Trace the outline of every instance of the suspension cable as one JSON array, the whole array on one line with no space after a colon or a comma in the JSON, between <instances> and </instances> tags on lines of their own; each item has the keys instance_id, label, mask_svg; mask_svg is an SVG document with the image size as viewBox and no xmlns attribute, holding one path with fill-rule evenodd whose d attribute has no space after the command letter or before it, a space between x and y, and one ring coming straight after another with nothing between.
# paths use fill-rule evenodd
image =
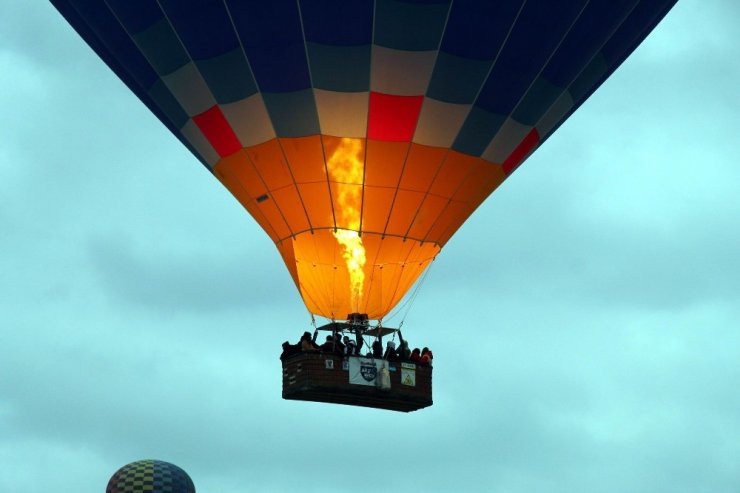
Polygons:
<instances>
[{"instance_id":1,"label":"suspension cable","mask_svg":"<svg viewBox=\"0 0 740 493\"><path fill-rule=\"evenodd\" d=\"M420 291L428 276L435 259L432 259L432 261L426 269L419 280L416 284L410 297L405 300L403 304L397 307L394 311L388 318L393 318L400 314L405 309L398 328L401 328L413 305Z\"/></svg>"}]
</instances>

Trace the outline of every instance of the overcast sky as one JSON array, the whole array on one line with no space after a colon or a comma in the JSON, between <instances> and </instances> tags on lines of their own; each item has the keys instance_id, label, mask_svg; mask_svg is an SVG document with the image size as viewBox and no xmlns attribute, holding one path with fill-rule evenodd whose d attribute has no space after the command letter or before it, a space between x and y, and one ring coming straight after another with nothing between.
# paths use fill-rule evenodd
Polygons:
<instances>
[{"instance_id":1,"label":"overcast sky","mask_svg":"<svg viewBox=\"0 0 740 493\"><path fill-rule=\"evenodd\" d=\"M475 213L438 257L402 328L413 346L429 345L435 352L433 407L411 414L281 400L280 343L309 329L310 319L273 244L235 200L138 101L46 2L0 0L0 421L0 493L101 492L116 469L137 459L154 458L175 463L190 473L199 493L334 491L382 486L385 491L564 492L737 492L740 487L740 33L740 1L682 0L616 74Z\"/></svg>"}]
</instances>

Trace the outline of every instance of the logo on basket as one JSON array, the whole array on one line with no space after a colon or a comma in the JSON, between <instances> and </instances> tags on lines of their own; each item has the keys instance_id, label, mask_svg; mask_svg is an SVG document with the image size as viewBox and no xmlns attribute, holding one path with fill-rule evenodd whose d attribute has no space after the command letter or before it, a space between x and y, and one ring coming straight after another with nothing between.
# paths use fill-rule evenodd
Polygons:
<instances>
[{"instance_id":1,"label":"logo on basket","mask_svg":"<svg viewBox=\"0 0 740 493\"><path fill-rule=\"evenodd\" d=\"M360 373L366 381L371 382L375 379L377 374L377 370L374 363L370 363L362 362L360 368Z\"/></svg>"}]
</instances>

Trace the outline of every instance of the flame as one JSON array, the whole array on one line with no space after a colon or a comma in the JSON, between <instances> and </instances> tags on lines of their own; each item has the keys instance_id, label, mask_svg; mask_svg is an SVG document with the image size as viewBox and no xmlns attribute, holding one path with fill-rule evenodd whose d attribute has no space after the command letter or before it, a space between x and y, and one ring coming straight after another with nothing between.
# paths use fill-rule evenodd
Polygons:
<instances>
[{"instance_id":1,"label":"flame","mask_svg":"<svg viewBox=\"0 0 740 493\"><path fill-rule=\"evenodd\" d=\"M337 241L343 248L342 255L345 261L350 277L352 306L357 307L362 297L365 276L364 269L366 258L365 248L359 234L361 210L361 186L363 182L364 165L361 159L362 147L361 141L357 139L342 138L339 146L327 161L327 167L331 180L336 183L337 194L333 201L337 224L344 225L347 229L335 229L333 234Z\"/></svg>"}]
</instances>

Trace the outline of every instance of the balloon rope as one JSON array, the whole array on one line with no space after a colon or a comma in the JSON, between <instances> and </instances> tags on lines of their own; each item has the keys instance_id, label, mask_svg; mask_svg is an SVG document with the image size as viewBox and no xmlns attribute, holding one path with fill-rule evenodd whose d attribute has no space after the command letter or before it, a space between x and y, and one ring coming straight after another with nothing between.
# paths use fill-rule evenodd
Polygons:
<instances>
[{"instance_id":1,"label":"balloon rope","mask_svg":"<svg viewBox=\"0 0 740 493\"><path fill-rule=\"evenodd\" d=\"M407 306L410 301L411 296L407 298L405 298L402 304L396 307L394 311L389 314L386 318L388 320L393 320L401 311L406 306Z\"/></svg>"},{"instance_id":2,"label":"balloon rope","mask_svg":"<svg viewBox=\"0 0 740 493\"><path fill-rule=\"evenodd\" d=\"M388 319L392 319L399 315L405 307L405 312L399 324L399 329L402 326L411 309L414 302L431 269L434 260L433 258L430 264L425 270L420 279L416 284L412 292L411 296L406 299L403 304L397 307L392 314L387 317Z\"/></svg>"},{"instance_id":3,"label":"balloon rope","mask_svg":"<svg viewBox=\"0 0 740 493\"><path fill-rule=\"evenodd\" d=\"M420 281L415 288L413 292L409 303L398 327L402 326L412 307L422 287L425 282L433 264L434 258L430 264L422 275L422 277Z\"/></svg>"}]
</instances>

